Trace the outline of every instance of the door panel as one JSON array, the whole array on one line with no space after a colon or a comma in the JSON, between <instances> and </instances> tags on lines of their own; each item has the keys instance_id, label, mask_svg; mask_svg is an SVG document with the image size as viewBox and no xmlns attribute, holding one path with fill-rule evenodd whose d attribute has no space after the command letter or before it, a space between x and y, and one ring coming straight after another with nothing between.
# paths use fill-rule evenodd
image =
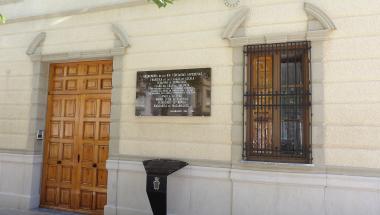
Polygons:
<instances>
[{"instance_id":1,"label":"door panel","mask_svg":"<svg viewBox=\"0 0 380 215\"><path fill-rule=\"evenodd\" d=\"M98 61L92 62L53 64L50 69L50 77L46 131L46 138L44 150L44 157L41 198L41 206L95 214L102 214L107 197L107 172L105 164L108 157L108 150L110 122L112 78L112 61Z\"/></svg>"},{"instance_id":2,"label":"door panel","mask_svg":"<svg viewBox=\"0 0 380 215\"><path fill-rule=\"evenodd\" d=\"M83 111L81 115L79 134L82 137L79 145L81 161L80 164L80 193L80 208L83 209L99 210L104 207L106 200L107 171L105 165L106 160L108 157L108 151L110 115L110 94L92 94L90 95L83 95L81 98L82 109Z\"/></svg>"},{"instance_id":3,"label":"door panel","mask_svg":"<svg viewBox=\"0 0 380 215\"><path fill-rule=\"evenodd\" d=\"M72 199L74 194L75 184L74 185L75 169L77 164L74 158L75 144L77 140L75 133L79 126L78 118L79 119L80 96L74 95L59 95L55 96L49 95L48 104L48 108L50 108L50 116L47 121L47 132L46 136L44 164L43 181L43 185L42 194L41 204L52 206L58 206L64 208L70 208L73 204Z\"/></svg>"},{"instance_id":4,"label":"door panel","mask_svg":"<svg viewBox=\"0 0 380 215\"><path fill-rule=\"evenodd\" d=\"M54 64L51 68L50 79L49 92L52 94L81 94L104 93L111 93L112 85L112 61L96 61L94 62L68 63L58 64Z\"/></svg>"}]
</instances>

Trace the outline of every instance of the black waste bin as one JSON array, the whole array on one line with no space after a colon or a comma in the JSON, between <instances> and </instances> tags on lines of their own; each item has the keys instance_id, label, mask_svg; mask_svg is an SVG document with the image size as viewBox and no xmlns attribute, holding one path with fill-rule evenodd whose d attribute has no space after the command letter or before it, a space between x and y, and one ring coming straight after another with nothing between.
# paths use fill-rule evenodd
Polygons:
<instances>
[{"instance_id":1,"label":"black waste bin","mask_svg":"<svg viewBox=\"0 0 380 215\"><path fill-rule=\"evenodd\" d=\"M143 161L144 167L147 174L146 190L151 206L154 215L167 215L167 176L184 167L188 165L188 163L182 161L166 159L155 159L153 160L149 160Z\"/></svg>"}]
</instances>

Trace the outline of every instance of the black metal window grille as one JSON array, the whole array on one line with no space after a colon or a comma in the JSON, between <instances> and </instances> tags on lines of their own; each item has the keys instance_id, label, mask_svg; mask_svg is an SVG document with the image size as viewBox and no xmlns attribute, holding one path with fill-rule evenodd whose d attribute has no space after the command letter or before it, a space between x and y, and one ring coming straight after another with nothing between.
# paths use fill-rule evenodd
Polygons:
<instances>
[{"instance_id":1,"label":"black metal window grille","mask_svg":"<svg viewBox=\"0 0 380 215\"><path fill-rule=\"evenodd\" d=\"M244 62L245 66L244 77L245 88L244 97L244 137L243 158L247 160L304 163L311 163L312 159L311 154L311 131L310 127L311 113L311 98L310 79L311 75L310 56L311 43L307 41L296 42L256 45L249 45L244 47Z\"/></svg>"}]
</instances>

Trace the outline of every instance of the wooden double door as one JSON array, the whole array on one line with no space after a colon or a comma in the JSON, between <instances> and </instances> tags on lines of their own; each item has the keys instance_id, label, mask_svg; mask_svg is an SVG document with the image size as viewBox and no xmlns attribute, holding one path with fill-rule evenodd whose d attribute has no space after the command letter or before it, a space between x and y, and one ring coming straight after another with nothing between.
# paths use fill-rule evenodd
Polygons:
<instances>
[{"instance_id":1,"label":"wooden double door","mask_svg":"<svg viewBox=\"0 0 380 215\"><path fill-rule=\"evenodd\" d=\"M108 159L110 126L112 75L112 61L93 61L87 62L56 64L51 65L50 72L47 119L46 117L46 133L41 194L41 207L53 208L95 214L102 214L107 200L107 179L106 160Z\"/></svg>"}]
</instances>

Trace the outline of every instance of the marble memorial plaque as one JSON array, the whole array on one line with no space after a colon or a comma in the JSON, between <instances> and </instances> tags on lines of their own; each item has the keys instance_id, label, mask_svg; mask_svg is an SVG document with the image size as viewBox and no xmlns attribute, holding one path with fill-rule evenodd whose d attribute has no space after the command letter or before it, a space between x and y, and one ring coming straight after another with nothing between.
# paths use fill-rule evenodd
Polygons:
<instances>
[{"instance_id":1,"label":"marble memorial plaque","mask_svg":"<svg viewBox=\"0 0 380 215\"><path fill-rule=\"evenodd\" d=\"M137 72L136 106L135 111L136 116L210 116L211 112L211 68L202 68L200 69L165 70L159 71L149 71Z\"/></svg>"}]
</instances>

